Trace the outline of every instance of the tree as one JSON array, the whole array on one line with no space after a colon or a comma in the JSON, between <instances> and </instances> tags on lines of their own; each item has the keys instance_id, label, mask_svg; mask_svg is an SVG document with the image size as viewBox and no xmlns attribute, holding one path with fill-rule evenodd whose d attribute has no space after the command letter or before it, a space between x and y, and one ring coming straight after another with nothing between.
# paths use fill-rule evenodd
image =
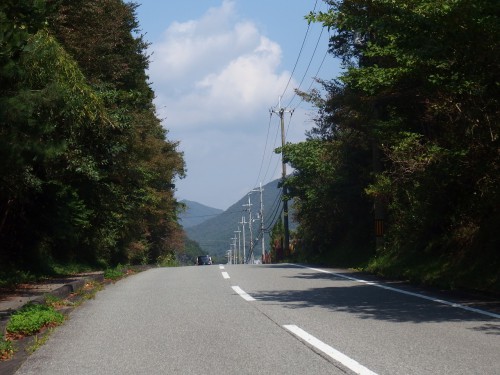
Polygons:
<instances>
[{"instance_id":1,"label":"tree","mask_svg":"<svg viewBox=\"0 0 500 375\"><path fill-rule=\"evenodd\" d=\"M105 165L106 183L93 199L102 203L106 210L100 212L99 226L111 229L110 235L116 236L107 256L114 262L125 262L131 260L128 252L141 248L147 253L141 258L153 262L164 253L174 251L179 245L170 246L180 230L177 220L178 205L173 194L173 180L178 176L183 177L184 165L181 154L176 151L177 143L166 140L167 133L156 116L152 100L154 96L145 73L148 63L146 52L147 44L138 33L138 25L135 15L136 4L115 0L80 0L76 1L63 1L54 22L54 31L77 60L91 83L105 99L106 105L118 126L110 139L114 153Z\"/></svg>"},{"instance_id":2,"label":"tree","mask_svg":"<svg viewBox=\"0 0 500 375\"><path fill-rule=\"evenodd\" d=\"M75 63L49 34L42 30L29 38L17 62L19 67L15 85L10 93L2 98L2 130L6 153L3 166L2 195L8 209L4 213L1 233L5 251L11 260L31 258L25 255L35 252L42 258L44 249L51 246L55 249L61 241L70 248L81 234L81 230L87 226L91 209L86 207L74 185L66 183L66 179L82 181L93 181L99 178L94 155L85 154L80 146L82 137L95 138L99 130L110 125L102 103L89 86Z\"/></svg>"},{"instance_id":3,"label":"tree","mask_svg":"<svg viewBox=\"0 0 500 375\"><path fill-rule=\"evenodd\" d=\"M499 8L491 1L361 1L327 1L331 10L309 15L309 20L321 22L333 31L329 50L343 61L346 70L338 79L326 85L330 97L320 109L320 121L317 131L334 137L341 132L340 142L347 129L357 130L365 142L372 142L372 150L381 152L381 168L374 169L373 179L364 190L374 199L385 201L388 209L388 223L385 248L380 249L377 260L372 263L372 269L384 273L426 279L418 270L437 266L440 272L432 272L432 282L462 283L476 276L476 286L483 288L498 284L499 256L494 250L499 244L499 236L491 230L499 218L498 170L499 56ZM476 270L481 267L487 271L481 276ZM366 158L363 164L368 165L372 161Z\"/></svg>"},{"instance_id":4,"label":"tree","mask_svg":"<svg viewBox=\"0 0 500 375\"><path fill-rule=\"evenodd\" d=\"M2 34L0 62L0 135L2 163L0 185L0 258L2 266L33 268L39 264L45 265L52 260L63 262L72 261L106 264L121 262L156 262L160 256L178 251L183 244L178 238L181 230L177 222L178 205L173 194L173 180L184 175L184 162L175 142L168 141L152 102L153 95L145 73L147 66L146 45L140 36L134 36L137 26L134 4L126 4L118 0L105 1L51 2L35 1L7 2L0 5L0 18L6 22L8 32ZM101 62L88 61L89 56L100 56ZM96 34L90 33L89 23ZM112 24L113 30L104 32Z\"/></svg>"}]
</instances>

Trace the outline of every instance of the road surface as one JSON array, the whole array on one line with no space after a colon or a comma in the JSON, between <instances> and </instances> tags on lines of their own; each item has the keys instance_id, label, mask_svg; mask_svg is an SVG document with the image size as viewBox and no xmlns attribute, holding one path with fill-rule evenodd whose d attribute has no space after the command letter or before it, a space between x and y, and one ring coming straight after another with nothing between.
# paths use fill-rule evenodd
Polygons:
<instances>
[{"instance_id":1,"label":"road surface","mask_svg":"<svg viewBox=\"0 0 500 375\"><path fill-rule=\"evenodd\" d=\"M110 286L72 313L69 320L53 334L47 342L26 361L16 374L86 375L93 374L307 374L490 374L500 374L500 315L493 311L446 299L403 285L364 280L344 270L318 269L289 265L244 265L208 266L153 269L130 277Z\"/></svg>"}]
</instances>

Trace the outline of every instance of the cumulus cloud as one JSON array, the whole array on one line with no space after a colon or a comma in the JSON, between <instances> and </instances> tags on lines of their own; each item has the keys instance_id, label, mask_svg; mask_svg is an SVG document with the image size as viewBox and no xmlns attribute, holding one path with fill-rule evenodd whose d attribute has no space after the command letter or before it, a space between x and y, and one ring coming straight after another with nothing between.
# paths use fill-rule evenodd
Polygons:
<instances>
[{"instance_id":1,"label":"cumulus cloud","mask_svg":"<svg viewBox=\"0 0 500 375\"><path fill-rule=\"evenodd\" d=\"M237 119L241 120L274 102L288 80L289 72L277 72L281 62L281 49L279 45L260 33L255 24L249 21L238 19L233 1L224 1L220 7L209 9L201 19L173 23L165 30L162 40L151 46L153 54L149 73L152 78L161 115L166 117L168 128L184 127L197 127L210 125L223 126L231 125Z\"/></svg>"}]
</instances>

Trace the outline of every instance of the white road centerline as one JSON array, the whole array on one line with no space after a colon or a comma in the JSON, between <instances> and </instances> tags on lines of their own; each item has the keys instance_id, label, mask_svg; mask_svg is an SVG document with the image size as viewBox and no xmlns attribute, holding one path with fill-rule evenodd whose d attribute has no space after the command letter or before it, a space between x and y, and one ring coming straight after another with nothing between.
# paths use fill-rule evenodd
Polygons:
<instances>
[{"instance_id":1,"label":"white road centerline","mask_svg":"<svg viewBox=\"0 0 500 375\"><path fill-rule=\"evenodd\" d=\"M370 370L354 360L330 346L295 325L284 325L283 327L288 330L301 339L310 345L314 347L341 364L351 370L355 373L361 375L377 375L376 373Z\"/></svg>"},{"instance_id":2,"label":"white road centerline","mask_svg":"<svg viewBox=\"0 0 500 375\"><path fill-rule=\"evenodd\" d=\"M447 301L417 293L407 291L388 286L374 282L368 281L337 273L330 271L320 269L297 265L297 266L319 272L324 273L331 274L342 278L372 286L395 292L419 298L442 304L472 312L478 313L487 316L500 319L500 314L497 314L483 310L466 306L453 302Z\"/></svg>"},{"instance_id":3,"label":"white road centerline","mask_svg":"<svg viewBox=\"0 0 500 375\"><path fill-rule=\"evenodd\" d=\"M222 272L222 275L224 279L229 279L230 277L228 273L226 272Z\"/></svg>"},{"instance_id":4,"label":"white road centerline","mask_svg":"<svg viewBox=\"0 0 500 375\"><path fill-rule=\"evenodd\" d=\"M232 289L244 299L247 301L255 301L255 298L252 297L245 292L238 286L232 286Z\"/></svg>"},{"instance_id":5,"label":"white road centerline","mask_svg":"<svg viewBox=\"0 0 500 375\"><path fill-rule=\"evenodd\" d=\"M221 270L226 268L222 265L219 265L219 267Z\"/></svg>"}]
</instances>

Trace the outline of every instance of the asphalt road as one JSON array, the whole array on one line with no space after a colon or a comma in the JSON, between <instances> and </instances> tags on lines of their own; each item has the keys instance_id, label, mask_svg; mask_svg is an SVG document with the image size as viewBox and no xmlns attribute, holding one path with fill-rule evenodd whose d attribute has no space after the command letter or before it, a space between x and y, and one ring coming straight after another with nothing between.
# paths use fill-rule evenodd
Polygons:
<instances>
[{"instance_id":1,"label":"asphalt road","mask_svg":"<svg viewBox=\"0 0 500 375\"><path fill-rule=\"evenodd\" d=\"M493 311L479 310L464 303L456 303L407 286L359 280L359 276L340 270L320 270L291 265L230 265L225 267L213 266L154 269L130 277L108 287L92 300L73 312L69 321L55 332L47 342L26 361L16 374L73 374L323 374L493 374L500 375L500 315Z\"/></svg>"}]
</instances>

